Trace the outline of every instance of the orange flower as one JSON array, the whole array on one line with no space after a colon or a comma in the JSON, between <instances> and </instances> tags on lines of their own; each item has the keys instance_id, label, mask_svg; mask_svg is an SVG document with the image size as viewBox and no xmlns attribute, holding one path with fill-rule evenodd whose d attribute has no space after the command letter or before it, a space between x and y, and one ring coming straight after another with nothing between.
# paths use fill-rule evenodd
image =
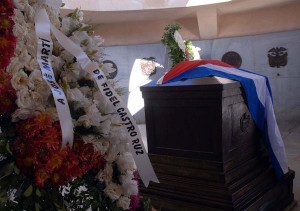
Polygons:
<instances>
[{"instance_id":1,"label":"orange flower","mask_svg":"<svg viewBox=\"0 0 300 211\"><path fill-rule=\"evenodd\" d=\"M10 47L11 44L10 41L7 36L4 36L0 37L0 49L3 50Z\"/></svg>"},{"instance_id":2,"label":"orange flower","mask_svg":"<svg viewBox=\"0 0 300 211\"><path fill-rule=\"evenodd\" d=\"M46 168L49 169L47 170L51 172L55 169L57 169L62 165L63 159L63 157L59 154L53 154L48 162L47 161Z\"/></svg>"},{"instance_id":3,"label":"orange flower","mask_svg":"<svg viewBox=\"0 0 300 211\"><path fill-rule=\"evenodd\" d=\"M53 173L51 179L52 177L52 182L55 183L53 184L57 186L62 185L61 182L61 177L59 173L57 172L55 172Z\"/></svg>"},{"instance_id":4,"label":"orange flower","mask_svg":"<svg viewBox=\"0 0 300 211\"><path fill-rule=\"evenodd\" d=\"M11 18L7 17L0 16L0 31L1 29L6 31L8 29L12 29L14 23Z\"/></svg>"},{"instance_id":5,"label":"orange flower","mask_svg":"<svg viewBox=\"0 0 300 211\"><path fill-rule=\"evenodd\" d=\"M0 105L0 115L9 115L13 113L16 109L17 107L15 103L16 98L17 99L16 95L16 91L13 88L10 82L11 77L10 74L0 71L0 100L1 98Z\"/></svg>"},{"instance_id":6,"label":"orange flower","mask_svg":"<svg viewBox=\"0 0 300 211\"><path fill-rule=\"evenodd\" d=\"M49 115L41 114L42 115L37 115L34 119L34 123L36 126L47 127L52 126L52 120L50 116Z\"/></svg>"},{"instance_id":7,"label":"orange flower","mask_svg":"<svg viewBox=\"0 0 300 211\"><path fill-rule=\"evenodd\" d=\"M75 138L73 147L71 148L69 144L63 149L61 149L61 130L58 123L52 123L51 117L45 114L41 114L37 116L20 122L16 125L17 137L13 145L13 152L17 159L16 164L23 174L29 177L34 176L37 186L42 187L46 183L52 186L58 186L67 184L75 177L81 176L91 169L98 167L103 168L105 162L102 155L98 152L95 152L92 143L85 144L82 139Z\"/></svg>"},{"instance_id":8,"label":"orange flower","mask_svg":"<svg viewBox=\"0 0 300 211\"><path fill-rule=\"evenodd\" d=\"M12 0L1 0L0 3L0 14L13 15L14 9L14 4Z\"/></svg>"},{"instance_id":9,"label":"orange flower","mask_svg":"<svg viewBox=\"0 0 300 211\"><path fill-rule=\"evenodd\" d=\"M32 157L25 157L25 159L23 159L23 162L24 166L29 167L33 166L34 162L34 158Z\"/></svg>"},{"instance_id":10,"label":"orange flower","mask_svg":"<svg viewBox=\"0 0 300 211\"><path fill-rule=\"evenodd\" d=\"M15 93L12 93L8 92L4 94L0 94L1 101L0 102L0 115L10 115L15 111L17 107L15 103L16 97Z\"/></svg>"},{"instance_id":11,"label":"orange flower","mask_svg":"<svg viewBox=\"0 0 300 211\"><path fill-rule=\"evenodd\" d=\"M41 168L39 168L35 173L35 179L37 186L41 187L45 187L44 186L45 181L49 178L49 175L45 169Z\"/></svg>"}]
</instances>

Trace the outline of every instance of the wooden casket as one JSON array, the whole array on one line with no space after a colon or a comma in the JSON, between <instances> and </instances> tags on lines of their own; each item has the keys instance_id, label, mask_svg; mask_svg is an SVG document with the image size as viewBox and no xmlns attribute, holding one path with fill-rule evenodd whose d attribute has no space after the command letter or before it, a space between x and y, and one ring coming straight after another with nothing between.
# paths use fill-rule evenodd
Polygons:
<instances>
[{"instance_id":1,"label":"wooden casket","mask_svg":"<svg viewBox=\"0 0 300 211\"><path fill-rule=\"evenodd\" d=\"M208 77L185 80L158 86L152 84L141 87L142 94L144 99L148 150L149 156L160 183L150 183L149 188L141 187L142 195L150 197L155 207L165 210L198 210L282 210L294 201L293 188L294 171L290 170L280 181L276 177L267 153L261 142L261 136L252 119L245 101L244 94L239 82L217 77Z\"/></svg>"}]
</instances>

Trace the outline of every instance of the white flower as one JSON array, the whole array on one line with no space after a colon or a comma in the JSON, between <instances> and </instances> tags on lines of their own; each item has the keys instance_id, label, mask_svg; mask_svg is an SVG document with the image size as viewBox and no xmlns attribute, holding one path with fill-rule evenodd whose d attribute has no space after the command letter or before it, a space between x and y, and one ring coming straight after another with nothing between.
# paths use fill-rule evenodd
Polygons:
<instances>
[{"instance_id":1,"label":"white flower","mask_svg":"<svg viewBox=\"0 0 300 211\"><path fill-rule=\"evenodd\" d=\"M81 125L85 127L86 128L90 128L92 125L92 121L91 121L89 116L87 115L83 115L79 117L76 123L77 126L81 126Z\"/></svg>"},{"instance_id":2,"label":"white flower","mask_svg":"<svg viewBox=\"0 0 300 211\"><path fill-rule=\"evenodd\" d=\"M18 12L19 10L24 11L25 10L25 6L27 2L28 1L22 0L14 0L15 7L19 9Z\"/></svg>"},{"instance_id":3,"label":"white flower","mask_svg":"<svg viewBox=\"0 0 300 211\"><path fill-rule=\"evenodd\" d=\"M194 54L194 60L200 60L201 58L200 54L201 48L193 46L192 45L192 50Z\"/></svg>"},{"instance_id":4,"label":"white flower","mask_svg":"<svg viewBox=\"0 0 300 211\"><path fill-rule=\"evenodd\" d=\"M118 157L119 151L117 151L117 147L115 145L111 145L106 155L105 156L105 160L109 162L114 162Z\"/></svg>"},{"instance_id":5,"label":"white flower","mask_svg":"<svg viewBox=\"0 0 300 211\"><path fill-rule=\"evenodd\" d=\"M130 205L131 200L130 198L125 196L121 196L117 201L117 206L123 209L124 210L128 210Z\"/></svg>"},{"instance_id":6,"label":"white flower","mask_svg":"<svg viewBox=\"0 0 300 211\"><path fill-rule=\"evenodd\" d=\"M111 128L110 133L110 137L111 143L115 144L116 145L120 143L128 143L128 139L126 130L120 125L116 124L118 123L118 121L114 119L117 116L115 115L114 114L112 119L111 117L111 121L114 123L115 123Z\"/></svg>"},{"instance_id":7,"label":"white flower","mask_svg":"<svg viewBox=\"0 0 300 211\"><path fill-rule=\"evenodd\" d=\"M107 101L105 97L99 92L94 92L93 95L94 102L97 106L100 112L103 113L113 113L115 109L111 106L110 105Z\"/></svg>"},{"instance_id":8,"label":"white flower","mask_svg":"<svg viewBox=\"0 0 300 211\"><path fill-rule=\"evenodd\" d=\"M71 31L71 23L72 19L69 17L63 17L62 20L61 25L62 23L61 30L64 34L69 34Z\"/></svg>"},{"instance_id":9,"label":"white flower","mask_svg":"<svg viewBox=\"0 0 300 211\"><path fill-rule=\"evenodd\" d=\"M72 63L74 59L74 56L67 51L65 50L63 50L60 55L60 57L64 59L67 63Z\"/></svg>"},{"instance_id":10,"label":"white flower","mask_svg":"<svg viewBox=\"0 0 300 211\"><path fill-rule=\"evenodd\" d=\"M83 141L86 143L92 143L95 151L100 151L101 153L102 154L106 154L104 153L108 150L109 146L109 141L105 139L97 137L98 136L91 135L87 135L89 136L82 136Z\"/></svg>"},{"instance_id":11,"label":"white flower","mask_svg":"<svg viewBox=\"0 0 300 211\"><path fill-rule=\"evenodd\" d=\"M44 101L44 97L42 95L43 92L31 91L31 97L33 101L34 106L33 109L38 110L44 110L44 106L45 102Z\"/></svg>"},{"instance_id":12,"label":"white flower","mask_svg":"<svg viewBox=\"0 0 300 211\"><path fill-rule=\"evenodd\" d=\"M24 52L23 50L19 56L19 61L24 64L30 63L28 62L31 60L31 56L29 55L27 50L25 48Z\"/></svg>"},{"instance_id":13,"label":"white flower","mask_svg":"<svg viewBox=\"0 0 300 211\"><path fill-rule=\"evenodd\" d=\"M134 195L138 194L138 185L136 180L132 180L126 183L122 184L123 192L124 190L124 195L131 196L129 195Z\"/></svg>"},{"instance_id":14,"label":"white flower","mask_svg":"<svg viewBox=\"0 0 300 211\"><path fill-rule=\"evenodd\" d=\"M88 44L89 46L92 41L92 38L88 35L86 31L75 31L70 38L75 43L79 46L81 45L83 41L86 41ZM83 47L84 49L84 46Z\"/></svg>"},{"instance_id":15,"label":"white flower","mask_svg":"<svg viewBox=\"0 0 300 211\"><path fill-rule=\"evenodd\" d=\"M61 57L57 57L53 55L52 56L52 60L51 65L54 71L55 70L61 70L64 64L64 62L62 58Z\"/></svg>"},{"instance_id":16,"label":"white flower","mask_svg":"<svg viewBox=\"0 0 300 211\"><path fill-rule=\"evenodd\" d=\"M68 89L67 92L67 96L69 100L74 101L78 103L78 107L86 107L90 106L90 102L83 94L80 90L81 89L75 88L73 89Z\"/></svg>"},{"instance_id":17,"label":"white flower","mask_svg":"<svg viewBox=\"0 0 300 211\"><path fill-rule=\"evenodd\" d=\"M134 174L134 171L128 170L126 172L120 175L120 180L121 184L125 184L131 182L134 177L133 172Z\"/></svg>"},{"instance_id":18,"label":"white flower","mask_svg":"<svg viewBox=\"0 0 300 211\"><path fill-rule=\"evenodd\" d=\"M102 133L104 137L107 137L109 135L111 128L111 123L110 119L105 119L107 120L101 121L100 127L97 128L97 131L101 133L101 135Z\"/></svg>"},{"instance_id":19,"label":"white flower","mask_svg":"<svg viewBox=\"0 0 300 211\"><path fill-rule=\"evenodd\" d=\"M34 102L33 101L30 93L29 90L24 88L17 92L17 98L16 102L19 108L23 108L32 109L34 105Z\"/></svg>"},{"instance_id":20,"label":"white flower","mask_svg":"<svg viewBox=\"0 0 300 211\"><path fill-rule=\"evenodd\" d=\"M122 154L118 157L118 158L116 162L119 170L120 170L122 174L122 172L126 172L126 170L135 170L136 168L136 167L133 157L131 153L124 153Z\"/></svg>"},{"instance_id":21,"label":"white flower","mask_svg":"<svg viewBox=\"0 0 300 211\"><path fill-rule=\"evenodd\" d=\"M77 29L81 26L81 23L76 19L74 19L70 17L63 17L61 22L62 26L61 28L62 32L68 35L72 32Z\"/></svg>"},{"instance_id":22,"label":"white flower","mask_svg":"<svg viewBox=\"0 0 300 211\"><path fill-rule=\"evenodd\" d=\"M29 79L26 73L22 70L18 72L17 71L14 75L13 73L13 76L11 80L11 83L14 89L18 90L27 89L29 85Z\"/></svg>"},{"instance_id":23,"label":"white flower","mask_svg":"<svg viewBox=\"0 0 300 211\"><path fill-rule=\"evenodd\" d=\"M92 58L90 59L97 60L101 60L103 54L101 48L94 46L96 47L90 47L86 50L87 54Z\"/></svg>"},{"instance_id":24,"label":"white flower","mask_svg":"<svg viewBox=\"0 0 300 211\"><path fill-rule=\"evenodd\" d=\"M33 88L41 83L45 83L42 77L41 71L36 69L34 69L30 74L29 76L30 86L31 89L35 89Z\"/></svg>"},{"instance_id":25,"label":"white flower","mask_svg":"<svg viewBox=\"0 0 300 211\"><path fill-rule=\"evenodd\" d=\"M87 86L82 86L84 87L79 87L79 89L83 94L83 95L87 96L91 96L92 94L92 89L91 88Z\"/></svg>"},{"instance_id":26,"label":"white flower","mask_svg":"<svg viewBox=\"0 0 300 211\"><path fill-rule=\"evenodd\" d=\"M30 5L27 3L25 5L25 9L24 9L26 17L27 17L28 21L33 22L34 22L35 16L35 10L37 9L35 5L34 7L36 8L34 8Z\"/></svg>"},{"instance_id":27,"label":"white flower","mask_svg":"<svg viewBox=\"0 0 300 211\"><path fill-rule=\"evenodd\" d=\"M16 22L14 26L13 31L14 35L18 38L18 42L23 41L25 38L25 34L26 36L28 32L27 29L25 22L22 24L21 24L18 22Z\"/></svg>"},{"instance_id":28,"label":"white flower","mask_svg":"<svg viewBox=\"0 0 300 211\"><path fill-rule=\"evenodd\" d=\"M76 82L80 79L85 77L87 73L83 70L82 69L80 65L76 62L77 63L68 64L64 66L63 67L64 71L61 73L61 77L65 78L67 82Z\"/></svg>"},{"instance_id":29,"label":"white flower","mask_svg":"<svg viewBox=\"0 0 300 211\"><path fill-rule=\"evenodd\" d=\"M100 126L101 116L101 115L97 108L95 104L93 104L84 108L86 114L79 117L77 121L78 124L76 125L82 125L88 128L88 127L95 126Z\"/></svg>"},{"instance_id":30,"label":"white flower","mask_svg":"<svg viewBox=\"0 0 300 211\"><path fill-rule=\"evenodd\" d=\"M77 12L77 17L80 22L84 21L83 20L83 15L84 15L83 11L79 10Z\"/></svg>"},{"instance_id":31,"label":"white flower","mask_svg":"<svg viewBox=\"0 0 300 211\"><path fill-rule=\"evenodd\" d=\"M41 74L42 73L38 70L36 69L32 71L29 77L29 88L39 94L41 98L41 103L42 101L45 105L48 99L51 94L51 91L49 87L42 77Z\"/></svg>"},{"instance_id":32,"label":"white flower","mask_svg":"<svg viewBox=\"0 0 300 211\"><path fill-rule=\"evenodd\" d=\"M32 57L31 56L31 60L27 63L25 65L26 69L30 71L33 71L35 69L39 69L40 68L38 63L37 62L36 58Z\"/></svg>"},{"instance_id":33,"label":"white flower","mask_svg":"<svg viewBox=\"0 0 300 211\"><path fill-rule=\"evenodd\" d=\"M26 37L26 44L25 42L27 50L30 55L34 55L34 57L37 53L37 42L35 42L36 38L35 31L33 30L32 32L31 29Z\"/></svg>"},{"instance_id":34,"label":"white flower","mask_svg":"<svg viewBox=\"0 0 300 211\"><path fill-rule=\"evenodd\" d=\"M101 36L97 35L92 37L93 41L93 43L96 44L94 45L99 47L103 44L104 40Z\"/></svg>"},{"instance_id":35,"label":"white flower","mask_svg":"<svg viewBox=\"0 0 300 211\"><path fill-rule=\"evenodd\" d=\"M17 9L14 9L14 16L12 16L13 21L14 19L15 24L23 25L25 22L26 24L25 19L25 18L21 10ZM18 1L22 1L24 0L20 0ZM16 1L18 0L13 0Z\"/></svg>"},{"instance_id":36,"label":"white flower","mask_svg":"<svg viewBox=\"0 0 300 211\"><path fill-rule=\"evenodd\" d=\"M49 16L50 22L57 28L61 27L60 26L60 22L58 16L59 18L59 8L57 9L58 8L54 8L50 6L46 5L46 10Z\"/></svg>"},{"instance_id":37,"label":"white flower","mask_svg":"<svg viewBox=\"0 0 300 211\"><path fill-rule=\"evenodd\" d=\"M123 193L122 187L119 185L114 183L110 183L110 185L109 183L105 189L104 188L104 193L109 197L110 197L112 201L114 201L120 198Z\"/></svg>"},{"instance_id":38,"label":"white flower","mask_svg":"<svg viewBox=\"0 0 300 211\"><path fill-rule=\"evenodd\" d=\"M19 119L24 120L29 118L33 116L34 113L33 110L25 108L26 109L20 108L18 109L13 113L12 117L12 121L15 122L19 120Z\"/></svg>"},{"instance_id":39,"label":"white flower","mask_svg":"<svg viewBox=\"0 0 300 211\"><path fill-rule=\"evenodd\" d=\"M59 119L57 111L58 110L54 107L48 107L50 108L46 108L45 111L48 115L50 115L53 121L58 121Z\"/></svg>"},{"instance_id":40,"label":"white flower","mask_svg":"<svg viewBox=\"0 0 300 211\"><path fill-rule=\"evenodd\" d=\"M13 57L11 60L11 62L7 68L7 71L13 74L17 73L17 71L18 73L20 69L24 68L24 64L20 62L18 57Z\"/></svg>"},{"instance_id":41,"label":"white flower","mask_svg":"<svg viewBox=\"0 0 300 211\"><path fill-rule=\"evenodd\" d=\"M20 55L22 51L26 49L26 47L24 43L24 40L21 39L21 37L18 37L18 42L16 43L15 54L14 52L15 56L16 56Z\"/></svg>"},{"instance_id":42,"label":"white flower","mask_svg":"<svg viewBox=\"0 0 300 211\"><path fill-rule=\"evenodd\" d=\"M97 175L96 174L96 179L102 182L105 182L107 184L111 183L112 179L113 171L112 164L108 162L107 162L104 169L99 171Z\"/></svg>"},{"instance_id":43,"label":"white flower","mask_svg":"<svg viewBox=\"0 0 300 211\"><path fill-rule=\"evenodd\" d=\"M124 141L120 141L116 146L118 151L121 153L130 151L130 149L129 145L128 140Z\"/></svg>"}]
</instances>

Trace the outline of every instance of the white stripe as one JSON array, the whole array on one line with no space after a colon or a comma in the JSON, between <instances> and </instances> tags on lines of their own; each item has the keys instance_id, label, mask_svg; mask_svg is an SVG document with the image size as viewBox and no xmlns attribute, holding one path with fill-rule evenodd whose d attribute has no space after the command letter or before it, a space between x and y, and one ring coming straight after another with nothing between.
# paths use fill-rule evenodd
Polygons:
<instances>
[{"instance_id":1,"label":"white stripe","mask_svg":"<svg viewBox=\"0 0 300 211\"><path fill-rule=\"evenodd\" d=\"M281 136L276 120L275 116L271 97L269 92L267 89L266 94L266 104L265 111L266 111L265 115L267 120L268 134L271 146L272 149L282 169L283 173L287 173L288 171L288 166L284 143Z\"/></svg>"},{"instance_id":2,"label":"white stripe","mask_svg":"<svg viewBox=\"0 0 300 211\"><path fill-rule=\"evenodd\" d=\"M264 77L251 73L246 72L235 68L231 68L214 65L210 64L205 64L207 65L200 65L203 66L213 69L226 73L235 75L240 76L246 78L252 79L254 82L257 92L258 97L263 106L265 106L265 95L267 88L266 84L266 80Z\"/></svg>"}]
</instances>

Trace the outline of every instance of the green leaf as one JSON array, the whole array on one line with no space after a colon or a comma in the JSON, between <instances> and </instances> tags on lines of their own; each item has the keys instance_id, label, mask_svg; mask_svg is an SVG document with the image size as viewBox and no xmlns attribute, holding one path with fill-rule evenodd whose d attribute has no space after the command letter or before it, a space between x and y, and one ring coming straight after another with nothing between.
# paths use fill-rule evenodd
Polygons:
<instances>
[{"instance_id":1,"label":"green leaf","mask_svg":"<svg viewBox=\"0 0 300 211\"><path fill-rule=\"evenodd\" d=\"M18 175L20 174L20 171L18 167L14 165L14 169L13 167L15 173Z\"/></svg>"},{"instance_id":2,"label":"green leaf","mask_svg":"<svg viewBox=\"0 0 300 211\"><path fill-rule=\"evenodd\" d=\"M36 202L35 205L35 211L40 211L41 207L42 208L40 204Z\"/></svg>"},{"instance_id":3,"label":"green leaf","mask_svg":"<svg viewBox=\"0 0 300 211\"><path fill-rule=\"evenodd\" d=\"M27 197L31 196L32 194L33 188L31 184L26 190L24 193L24 196Z\"/></svg>"},{"instance_id":4,"label":"green leaf","mask_svg":"<svg viewBox=\"0 0 300 211\"><path fill-rule=\"evenodd\" d=\"M38 197L41 197L42 195L41 191L37 188L35 192Z\"/></svg>"},{"instance_id":5,"label":"green leaf","mask_svg":"<svg viewBox=\"0 0 300 211\"><path fill-rule=\"evenodd\" d=\"M12 155L12 150L11 152L9 142L7 142L6 147L7 152L11 155Z\"/></svg>"},{"instance_id":6,"label":"green leaf","mask_svg":"<svg viewBox=\"0 0 300 211\"><path fill-rule=\"evenodd\" d=\"M0 203L5 203L6 202L8 198L7 199L7 194L6 190L2 190L0 192ZM2 189L2 187L0 188Z\"/></svg>"},{"instance_id":7,"label":"green leaf","mask_svg":"<svg viewBox=\"0 0 300 211\"><path fill-rule=\"evenodd\" d=\"M13 173L14 167L14 162L10 162L12 163L9 163L3 168L4 176L7 176Z\"/></svg>"}]
</instances>

